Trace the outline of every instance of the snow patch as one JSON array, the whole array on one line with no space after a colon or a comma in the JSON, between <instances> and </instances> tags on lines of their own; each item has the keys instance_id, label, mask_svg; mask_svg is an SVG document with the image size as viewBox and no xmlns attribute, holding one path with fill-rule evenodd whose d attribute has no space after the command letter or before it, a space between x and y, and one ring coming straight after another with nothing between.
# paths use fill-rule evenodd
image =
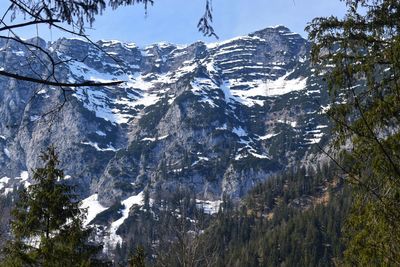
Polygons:
<instances>
[{"instance_id":1,"label":"snow patch","mask_svg":"<svg viewBox=\"0 0 400 267\"><path fill-rule=\"evenodd\" d=\"M233 87L233 83L229 81L225 81L220 87L224 94L226 103L231 103L238 102L247 106L251 107L255 105L263 106L264 102L263 100L253 99L251 97L243 96L245 95L240 95L240 92L244 92L241 90L234 90L230 88Z\"/></svg>"},{"instance_id":2,"label":"snow patch","mask_svg":"<svg viewBox=\"0 0 400 267\"><path fill-rule=\"evenodd\" d=\"M155 104L159 99L158 92L150 92L150 89L154 88L157 82L163 82L166 78L161 75L156 75L156 80L147 81L143 75L139 74L134 75L125 73L118 65L116 74L102 73L88 66L81 62L73 61L69 66L72 76L68 79L72 82L78 78L81 80L87 80L100 82L119 81L124 81L118 87L126 92L127 97L116 98L108 95L114 93L111 89L105 90L102 88L92 88L88 87L82 88L78 88L73 95L81 102L86 109L94 112L96 116L114 124L121 124L128 123L134 116L126 112L138 106L142 106L146 107ZM134 91L134 94L127 92L129 90ZM118 108L114 107L118 104Z\"/></svg>"},{"instance_id":3,"label":"snow patch","mask_svg":"<svg viewBox=\"0 0 400 267\"><path fill-rule=\"evenodd\" d=\"M308 141L307 144L315 144L319 143L324 135L324 133L313 133L312 138L307 138L304 140Z\"/></svg>"},{"instance_id":4,"label":"snow patch","mask_svg":"<svg viewBox=\"0 0 400 267\"><path fill-rule=\"evenodd\" d=\"M287 124L294 128L297 126L297 122L295 121L284 120L278 119L277 121L278 123L282 123Z\"/></svg>"},{"instance_id":5,"label":"snow patch","mask_svg":"<svg viewBox=\"0 0 400 267\"><path fill-rule=\"evenodd\" d=\"M211 215L219 212L220 206L222 202L221 200L212 201L210 200L201 200L197 199L196 202L196 206L199 208L203 208L205 214L206 213Z\"/></svg>"},{"instance_id":6,"label":"snow patch","mask_svg":"<svg viewBox=\"0 0 400 267\"><path fill-rule=\"evenodd\" d=\"M107 134L102 131L98 130L96 132L97 135L102 136L106 136Z\"/></svg>"},{"instance_id":7,"label":"snow patch","mask_svg":"<svg viewBox=\"0 0 400 267\"><path fill-rule=\"evenodd\" d=\"M261 41L265 41L265 39L263 39L257 36L241 36L237 37L220 42L210 43L206 44L207 48L210 49L214 49L228 44L233 42L242 41L254 41L256 40Z\"/></svg>"},{"instance_id":8,"label":"snow patch","mask_svg":"<svg viewBox=\"0 0 400 267\"><path fill-rule=\"evenodd\" d=\"M145 137L147 138L143 138L142 141L148 141L153 142L157 139L155 138Z\"/></svg>"},{"instance_id":9,"label":"snow patch","mask_svg":"<svg viewBox=\"0 0 400 267\"><path fill-rule=\"evenodd\" d=\"M137 195L132 196L128 198L121 202L124 208L123 207L122 213L122 217L120 218L116 221L111 224L109 235L107 238L108 239L106 243L113 248L115 248L117 244L121 244L122 242L122 238L116 233L118 229L124 222L129 216L129 212L131 207L134 205L138 205L142 206L143 205L144 197L144 193L143 191Z\"/></svg>"},{"instance_id":10,"label":"snow patch","mask_svg":"<svg viewBox=\"0 0 400 267\"><path fill-rule=\"evenodd\" d=\"M237 136L241 137L248 136L247 132L241 127L238 128L236 127L232 129L232 132L236 134Z\"/></svg>"},{"instance_id":11,"label":"snow patch","mask_svg":"<svg viewBox=\"0 0 400 267\"><path fill-rule=\"evenodd\" d=\"M225 122L224 125L221 127L214 128L217 130L227 130L227 125Z\"/></svg>"},{"instance_id":12,"label":"snow patch","mask_svg":"<svg viewBox=\"0 0 400 267\"><path fill-rule=\"evenodd\" d=\"M315 129L321 129L326 128L329 126L327 125L319 125L315 127L317 128Z\"/></svg>"},{"instance_id":13,"label":"snow patch","mask_svg":"<svg viewBox=\"0 0 400 267\"><path fill-rule=\"evenodd\" d=\"M267 134L263 136L259 136L259 139L262 140L266 140L271 139L271 138L276 136L280 134L278 133L269 133L271 134Z\"/></svg>"},{"instance_id":14,"label":"snow patch","mask_svg":"<svg viewBox=\"0 0 400 267\"><path fill-rule=\"evenodd\" d=\"M157 137L146 137L141 140L143 141L149 141L153 142L157 140L161 140L165 139L169 136L168 134L163 136Z\"/></svg>"},{"instance_id":15,"label":"snow patch","mask_svg":"<svg viewBox=\"0 0 400 267\"><path fill-rule=\"evenodd\" d=\"M109 145L105 148L100 148L98 144L94 142L88 141L90 142L81 142L81 144L90 146L94 147L97 151L105 152L103 151L110 151L115 152L119 150L115 148L111 145Z\"/></svg>"},{"instance_id":16,"label":"snow patch","mask_svg":"<svg viewBox=\"0 0 400 267\"><path fill-rule=\"evenodd\" d=\"M324 114L328 112L331 108L331 104L326 105L328 106L321 106L321 114Z\"/></svg>"},{"instance_id":17,"label":"snow patch","mask_svg":"<svg viewBox=\"0 0 400 267\"><path fill-rule=\"evenodd\" d=\"M275 80L270 80L262 81L260 80L254 81L254 88L247 90L232 90L232 94L240 97L245 99L250 97L263 96L273 97L283 95L295 91L300 91L306 89L307 79L309 78L300 77L293 79L288 79L288 76L294 72L290 72Z\"/></svg>"},{"instance_id":18,"label":"snow patch","mask_svg":"<svg viewBox=\"0 0 400 267\"><path fill-rule=\"evenodd\" d=\"M5 194L7 197L8 194L13 192L13 188L5 188L4 192L4 196Z\"/></svg>"},{"instance_id":19,"label":"snow patch","mask_svg":"<svg viewBox=\"0 0 400 267\"><path fill-rule=\"evenodd\" d=\"M108 97L106 93L97 89L82 88L78 88L74 94L73 94L79 101L83 102L83 106L87 109L94 112L96 117L101 118L114 124L120 124L127 123L132 116L128 114L122 114L119 110L111 108L110 105L113 101Z\"/></svg>"},{"instance_id":20,"label":"snow patch","mask_svg":"<svg viewBox=\"0 0 400 267\"><path fill-rule=\"evenodd\" d=\"M0 190L2 190L9 181L11 179L7 177L2 177L0 180Z\"/></svg>"},{"instance_id":21,"label":"snow patch","mask_svg":"<svg viewBox=\"0 0 400 267\"><path fill-rule=\"evenodd\" d=\"M127 81L130 79L129 78L126 74L122 75L115 75L108 73L103 73L96 70L88 66L82 62L76 61L77 60L73 60L68 63L68 66L73 76L81 79L87 81L101 82L103 83L115 81Z\"/></svg>"},{"instance_id":22,"label":"snow patch","mask_svg":"<svg viewBox=\"0 0 400 267\"><path fill-rule=\"evenodd\" d=\"M16 179L21 180L21 184L22 182L25 188L26 188L30 186L31 184L29 181L28 183L29 175L28 171L22 171L20 174L20 176L15 178Z\"/></svg>"},{"instance_id":23,"label":"snow patch","mask_svg":"<svg viewBox=\"0 0 400 267\"><path fill-rule=\"evenodd\" d=\"M250 150L249 153L255 157L257 158L266 159L270 159L270 158L269 156L256 153Z\"/></svg>"},{"instance_id":24,"label":"snow patch","mask_svg":"<svg viewBox=\"0 0 400 267\"><path fill-rule=\"evenodd\" d=\"M11 158L9 150L7 148L3 148L5 149L3 150L5 155L9 158Z\"/></svg>"},{"instance_id":25,"label":"snow patch","mask_svg":"<svg viewBox=\"0 0 400 267\"><path fill-rule=\"evenodd\" d=\"M86 218L83 224L86 227L98 214L107 209L106 207L102 206L98 200L98 194L96 193L81 201L80 209L86 209L87 213Z\"/></svg>"},{"instance_id":26,"label":"snow patch","mask_svg":"<svg viewBox=\"0 0 400 267\"><path fill-rule=\"evenodd\" d=\"M30 121L33 122L34 122L40 119L40 116L36 115L32 115L31 117L30 115Z\"/></svg>"}]
</instances>

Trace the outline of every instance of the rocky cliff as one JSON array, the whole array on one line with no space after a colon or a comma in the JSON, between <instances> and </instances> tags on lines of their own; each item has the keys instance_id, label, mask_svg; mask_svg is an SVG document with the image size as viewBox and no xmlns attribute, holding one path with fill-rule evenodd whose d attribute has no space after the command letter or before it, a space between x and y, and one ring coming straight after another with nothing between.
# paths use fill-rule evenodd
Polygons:
<instances>
[{"instance_id":1,"label":"rocky cliff","mask_svg":"<svg viewBox=\"0 0 400 267\"><path fill-rule=\"evenodd\" d=\"M239 198L254 185L274 174L311 158L328 139L328 121L325 115L328 99L322 81L310 64L308 56L309 43L299 35L282 26L276 26L222 42L210 44L200 42L183 46L161 43L142 48L135 45L113 41L100 41L95 44L76 39L61 39L50 44L36 37L28 41L57 59L56 77L58 81L70 82L91 80L96 81L122 80L123 84L111 87L54 88L0 77L0 193L9 195L18 184L30 184L31 169L38 165L38 153L50 144L54 144L59 152L61 164L67 179L78 186L78 193L88 206L97 207L90 210L90 219L120 200L126 204L146 188L152 193L157 188L171 191L183 186L192 189L200 201L218 201L224 193ZM23 75L46 78L52 71L49 59L38 49L11 42L0 42L0 68Z\"/></svg>"}]
</instances>

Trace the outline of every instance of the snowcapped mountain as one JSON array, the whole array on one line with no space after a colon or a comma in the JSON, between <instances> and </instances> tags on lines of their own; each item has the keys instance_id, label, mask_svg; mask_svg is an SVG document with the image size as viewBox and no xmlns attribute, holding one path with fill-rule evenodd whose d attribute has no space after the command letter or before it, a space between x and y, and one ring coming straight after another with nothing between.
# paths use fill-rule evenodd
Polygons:
<instances>
[{"instance_id":1,"label":"snowcapped mountain","mask_svg":"<svg viewBox=\"0 0 400 267\"><path fill-rule=\"evenodd\" d=\"M0 77L0 193L7 194L12 192L17 184L28 183L32 168L38 165L38 153L50 144L55 144L60 155L61 165L70 181L77 184L84 206L89 208L90 221L117 202L125 204L122 217L109 225L109 232L115 237L118 228L128 216L130 205L142 203L142 192L147 187L153 194L156 188L172 191L179 187L187 187L196 192L196 196L212 213L224 193L239 198L256 184L273 174L312 158L318 151L317 144L323 145L328 139L328 121L324 114L328 98L321 79L312 68L308 59L309 43L299 35L282 26L276 26L222 42L210 44L199 42L185 46L161 43L142 48L117 41L100 41L95 44L76 39L62 39L49 44L38 38L29 40L58 59L57 80L70 82L90 80L99 81L121 80L125 82L119 86L96 88L87 87L75 89L42 86ZM50 71L48 57L14 42L0 42L0 68L25 75L46 77Z\"/></svg>"}]
</instances>

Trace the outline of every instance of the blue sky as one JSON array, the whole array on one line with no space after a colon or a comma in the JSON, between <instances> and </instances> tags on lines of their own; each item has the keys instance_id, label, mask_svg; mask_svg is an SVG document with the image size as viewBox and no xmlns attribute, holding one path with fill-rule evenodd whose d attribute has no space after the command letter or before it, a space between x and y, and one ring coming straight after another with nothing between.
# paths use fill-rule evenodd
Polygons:
<instances>
[{"instance_id":1,"label":"blue sky","mask_svg":"<svg viewBox=\"0 0 400 267\"><path fill-rule=\"evenodd\" d=\"M201 40L208 42L215 42L215 38L204 38L197 30L196 25L204 10L205 0L155 0L154 6L150 6L146 16L142 5L121 7L116 10L108 10L101 16L97 17L92 29L88 29L87 32L93 40L106 39L116 39L128 42L133 42L142 45L163 41L180 44L186 44ZM307 23L317 16L326 16L333 15L341 17L345 10L345 4L339 0L213 0L214 16L214 27L221 40L227 39L252 32L270 26L281 24L306 37L304 30ZM39 30L39 35L50 41L58 38L62 34L42 26ZM36 29L32 28L19 33L24 37L36 36ZM1 4L0 11L5 9L7 5Z\"/></svg>"}]
</instances>

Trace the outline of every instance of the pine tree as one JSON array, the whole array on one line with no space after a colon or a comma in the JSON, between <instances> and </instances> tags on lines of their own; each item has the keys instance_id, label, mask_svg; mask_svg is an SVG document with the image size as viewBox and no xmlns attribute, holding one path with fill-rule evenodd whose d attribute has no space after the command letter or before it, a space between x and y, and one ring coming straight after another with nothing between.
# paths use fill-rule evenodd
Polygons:
<instances>
[{"instance_id":1,"label":"pine tree","mask_svg":"<svg viewBox=\"0 0 400 267\"><path fill-rule=\"evenodd\" d=\"M349 182L353 185L354 205L352 213L347 225L348 245L346 256L351 265L400 265L400 154L400 39L399 35L400 27L400 2L396 0L347 0L348 11L343 19L333 17L316 19L309 25L310 39L314 42L312 54L313 60L325 74L332 99L328 114L335 124L336 148L339 149L345 146L351 151L344 152L342 168L347 175Z\"/></svg>"},{"instance_id":2,"label":"pine tree","mask_svg":"<svg viewBox=\"0 0 400 267\"><path fill-rule=\"evenodd\" d=\"M62 180L64 176L63 171L57 168L59 163L55 148L51 145L39 158L44 162L44 166L33 171L34 184L21 190L15 207L12 212L11 230L14 238L9 241L5 249L6 258L2 265L7 266L47 266L51 267L62 266L90 266L93 262L93 256L99 251L100 247L89 243L88 238L91 230L83 228L82 224L85 214L79 207L79 203L73 193L73 187L67 184Z\"/></svg>"}]
</instances>

